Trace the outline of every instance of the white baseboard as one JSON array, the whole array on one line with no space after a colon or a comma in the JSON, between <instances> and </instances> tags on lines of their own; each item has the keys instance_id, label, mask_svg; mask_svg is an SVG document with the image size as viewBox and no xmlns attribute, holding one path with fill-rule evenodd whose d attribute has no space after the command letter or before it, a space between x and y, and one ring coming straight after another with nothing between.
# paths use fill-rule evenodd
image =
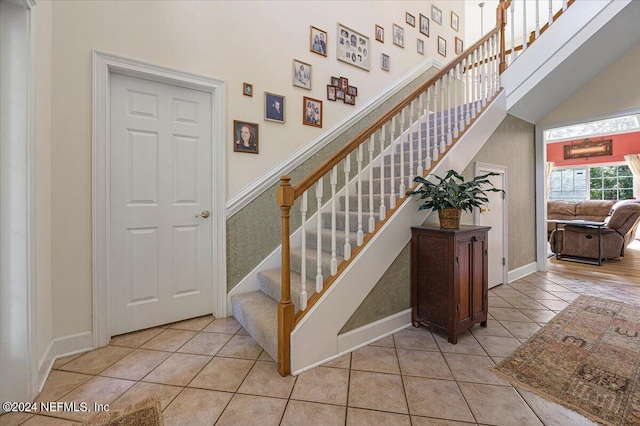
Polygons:
<instances>
[{"instance_id":1,"label":"white baseboard","mask_svg":"<svg viewBox=\"0 0 640 426\"><path fill-rule=\"evenodd\" d=\"M537 262L533 262L508 272L508 282L510 283L533 273L537 271Z\"/></svg>"},{"instance_id":2,"label":"white baseboard","mask_svg":"<svg viewBox=\"0 0 640 426\"><path fill-rule=\"evenodd\" d=\"M68 356L93 350L93 333L89 331L87 332L56 338L51 341L47 349L39 361L38 376L38 393L40 393L50 373L55 360Z\"/></svg>"},{"instance_id":3,"label":"white baseboard","mask_svg":"<svg viewBox=\"0 0 640 426\"><path fill-rule=\"evenodd\" d=\"M330 357L298 371L292 372L294 376L302 373L365 346L389 335L391 335L411 325L411 309L408 309L358 328L337 336L338 342L338 354Z\"/></svg>"}]
</instances>

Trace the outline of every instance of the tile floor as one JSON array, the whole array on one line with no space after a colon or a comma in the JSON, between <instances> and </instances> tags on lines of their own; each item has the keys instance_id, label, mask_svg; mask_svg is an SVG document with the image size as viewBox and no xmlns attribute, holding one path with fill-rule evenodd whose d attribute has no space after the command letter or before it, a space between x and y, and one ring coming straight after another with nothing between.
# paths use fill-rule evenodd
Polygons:
<instances>
[{"instance_id":1,"label":"tile floor","mask_svg":"<svg viewBox=\"0 0 640 426\"><path fill-rule=\"evenodd\" d=\"M575 413L511 385L488 370L524 342L580 294L590 294L640 304L640 286L550 273L536 273L507 285L492 289L489 296L490 316L487 329L478 326L460 336L457 345L449 344L445 337L423 328L408 328L295 377L280 377L272 360L233 318L215 319L207 316L115 337L109 346L86 353L57 360L42 393L36 401L97 402L110 405L112 411L153 395L159 396L166 425L349 425L583 425L592 423ZM0 426L65 425L88 419L84 414L59 412L46 415L9 414L0 417Z\"/></svg>"}]
</instances>

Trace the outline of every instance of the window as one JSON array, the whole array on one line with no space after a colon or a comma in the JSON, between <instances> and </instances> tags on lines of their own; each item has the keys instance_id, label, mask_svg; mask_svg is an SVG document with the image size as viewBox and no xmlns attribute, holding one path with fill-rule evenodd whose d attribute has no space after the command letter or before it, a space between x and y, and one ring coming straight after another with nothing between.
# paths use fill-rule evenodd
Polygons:
<instances>
[{"instance_id":1,"label":"window","mask_svg":"<svg viewBox=\"0 0 640 426\"><path fill-rule=\"evenodd\" d=\"M631 199L633 196L633 176L628 166L624 165L614 166L591 167L590 170L589 198L593 200L618 200Z\"/></svg>"},{"instance_id":2,"label":"window","mask_svg":"<svg viewBox=\"0 0 640 426\"><path fill-rule=\"evenodd\" d=\"M554 169L551 174L550 181L550 200L558 200L576 201L583 200L623 200L633 198L633 177L628 165L607 165L605 166L597 166L576 168Z\"/></svg>"},{"instance_id":3,"label":"window","mask_svg":"<svg viewBox=\"0 0 640 426\"><path fill-rule=\"evenodd\" d=\"M573 139L583 137L601 135L608 135L615 134L637 130L640 126L637 116L626 116L580 124L547 130L545 134L545 140L550 141L557 141L565 139Z\"/></svg>"}]
</instances>

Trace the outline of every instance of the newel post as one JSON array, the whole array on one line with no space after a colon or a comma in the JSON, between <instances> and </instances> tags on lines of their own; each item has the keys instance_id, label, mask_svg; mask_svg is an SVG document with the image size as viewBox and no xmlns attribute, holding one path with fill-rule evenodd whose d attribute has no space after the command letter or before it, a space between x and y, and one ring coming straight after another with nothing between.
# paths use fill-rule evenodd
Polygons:
<instances>
[{"instance_id":1,"label":"newel post","mask_svg":"<svg viewBox=\"0 0 640 426\"><path fill-rule=\"evenodd\" d=\"M499 74L502 74L505 70L507 66L506 63L506 56L505 49L506 51L505 40L505 33L507 10L508 5L507 5L505 0L500 0L498 7L496 11L496 20L500 28L499 36L500 38L500 45L499 54L500 58L499 69ZM512 45L512 50L514 47Z\"/></svg>"},{"instance_id":2,"label":"newel post","mask_svg":"<svg viewBox=\"0 0 640 426\"><path fill-rule=\"evenodd\" d=\"M289 226L290 210L293 205L295 200L294 189L290 184L290 176L282 176L280 180L280 185L277 191L277 196L278 204L281 208L282 228L282 269L281 298L278 308L278 371L282 376L286 376L290 374L290 335L293 329L294 321L294 306L291 301L290 290L290 241L289 237L290 233Z\"/></svg>"}]
</instances>

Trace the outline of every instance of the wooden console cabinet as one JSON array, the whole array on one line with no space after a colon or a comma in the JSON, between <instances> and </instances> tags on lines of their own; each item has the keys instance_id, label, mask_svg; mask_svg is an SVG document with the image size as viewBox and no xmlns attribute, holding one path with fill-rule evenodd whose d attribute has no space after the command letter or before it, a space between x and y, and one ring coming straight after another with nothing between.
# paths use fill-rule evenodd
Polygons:
<instances>
[{"instance_id":1,"label":"wooden console cabinet","mask_svg":"<svg viewBox=\"0 0 640 426\"><path fill-rule=\"evenodd\" d=\"M487 323L488 301L487 235L490 227L482 227L461 225L459 230L443 229L437 226L428 226L412 227L412 321L414 326L419 327L421 323L434 331L444 331L448 336L448 341L455 344L458 335L478 323L485 327Z\"/></svg>"}]
</instances>

